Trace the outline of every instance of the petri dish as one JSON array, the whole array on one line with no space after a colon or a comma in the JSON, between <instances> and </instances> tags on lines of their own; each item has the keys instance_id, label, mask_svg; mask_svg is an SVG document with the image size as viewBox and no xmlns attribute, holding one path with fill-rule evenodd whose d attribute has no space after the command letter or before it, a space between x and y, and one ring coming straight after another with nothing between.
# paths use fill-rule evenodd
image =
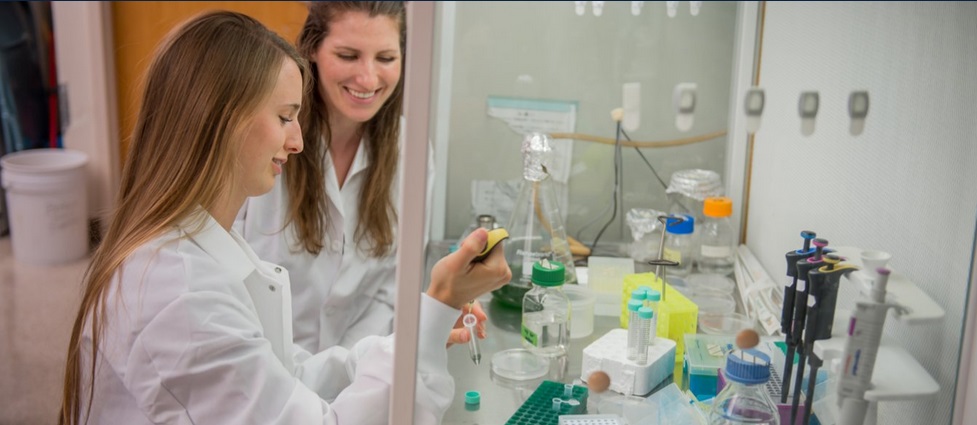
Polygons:
<instances>
[{"instance_id":1,"label":"petri dish","mask_svg":"<svg viewBox=\"0 0 977 425\"><path fill-rule=\"evenodd\" d=\"M492 371L497 375L504 378L512 380L529 380L541 378L547 374L549 370L549 360L538 356L524 349L519 348L502 351L495 354L492 358Z\"/></svg>"},{"instance_id":2,"label":"petri dish","mask_svg":"<svg viewBox=\"0 0 977 425\"><path fill-rule=\"evenodd\" d=\"M667 279L668 282L671 287L681 293L687 298L691 298L695 292L693 288L689 286L685 279L686 278L668 276Z\"/></svg>"},{"instance_id":3,"label":"petri dish","mask_svg":"<svg viewBox=\"0 0 977 425\"><path fill-rule=\"evenodd\" d=\"M734 335L744 329L755 329L755 321L744 314L736 313L700 313L698 316L699 329L705 334L718 335Z\"/></svg>"},{"instance_id":4,"label":"petri dish","mask_svg":"<svg viewBox=\"0 0 977 425\"><path fill-rule=\"evenodd\" d=\"M734 289L735 282L726 276L718 274L691 274L686 279L687 285L693 289L695 294L704 294L708 293L725 294L732 294Z\"/></svg>"},{"instance_id":5,"label":"petri dish","mask_svg":"<svg viewBox=\"0 0 977 425\"><path fill-rule=\"evenodd\" d=\"M690 300L698 306L700 316L701 314L707 313L724 314L733 313L737 305L730 295L701 295L697 292Z\"/></svg>"}]
</instances>

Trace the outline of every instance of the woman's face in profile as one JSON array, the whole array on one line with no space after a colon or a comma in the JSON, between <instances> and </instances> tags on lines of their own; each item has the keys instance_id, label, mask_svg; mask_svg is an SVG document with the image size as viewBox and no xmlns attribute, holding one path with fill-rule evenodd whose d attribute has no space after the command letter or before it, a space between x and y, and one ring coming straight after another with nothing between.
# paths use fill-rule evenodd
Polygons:
<instances>
[{"instance_id":1,"label":"woman's face in profile","mask_svg":"<svg viewBox=\"0 0 977 425\"><path fill-rule=\"evenodd\" d=\"M271 190L274 184L276 176L281 173L289 155L301 152L303 147L300 127L297 118L302 99L302 78L298 66L292 60L285 60L278 77L276 85L272 92L257 109L246 128L237 170L242 182L239 186L244 197L261 195Z\"/></svg>"}]
</instances>

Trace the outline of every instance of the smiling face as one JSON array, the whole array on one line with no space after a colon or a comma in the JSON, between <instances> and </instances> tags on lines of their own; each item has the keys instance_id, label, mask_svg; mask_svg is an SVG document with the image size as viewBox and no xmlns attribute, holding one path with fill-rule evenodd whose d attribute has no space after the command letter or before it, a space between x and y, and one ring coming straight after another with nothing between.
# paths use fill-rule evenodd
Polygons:
<instances>
[{"instance_id":1,"label":"smiling face","mask_svg":"<svg viewBox=\"0 0 977 425\"><path fill-rule=\"evenodd\" d=\"M398 22L393 18L381 15L372 18L364 12L345 12L329 24L329 33L322 41L311 59L316 62L320 92L328 107L330 123L335 127L363 123L373 118L394 91L400 79L402 64Z\"/></svg>"},{"instance_id":2,"label":"smiling face","mask_svg":"<svg viewBox=\"0 0 977 425\"><path fill-rule=\"evenodd\" d=\"M289 154L296 154L302 151L303 145L301 131L297 118L302 99L302 77L298 67L292 60L285 60L280 72L274 89L258 108L246 127L246 135L241 146L238 172L242 182L241 186L244 197L261 195L270 191L274 184L276 176L280 174Z\"/></svg>"}]
</instances>

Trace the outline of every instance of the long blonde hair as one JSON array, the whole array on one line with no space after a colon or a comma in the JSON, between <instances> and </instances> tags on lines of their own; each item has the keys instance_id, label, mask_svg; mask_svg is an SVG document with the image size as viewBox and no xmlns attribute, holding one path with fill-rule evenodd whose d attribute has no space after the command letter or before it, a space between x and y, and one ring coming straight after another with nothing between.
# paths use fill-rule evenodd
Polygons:
<instances>
[{"instance_id":1,"label":"long blonde hair","mask_svg":"<svg viewBox=\"0 0 977 425\"><path fill-rule=\"evenodd\" d=\"M365 124L366 148L369 164L366 170L366 181L359 196L358 222L354 237L358 247L366 247L371 256L380 257L391 251L394 241L393 228L398 218L390 195L399 157L400 119L403 107L404 80L401 66L401 76L391 95L375 116ZM294 223L297 238L301 249L317 255L325 244L325 225L328 220L324 173L325 156L331 144L330 130L328 120L328 108L318 88L317 64L311 63L313 89L307 91L300 114L300 122L303 130L304 150L284 172L289 201L286 224ZM361 12L371 17L384 16L392 18L399 24L401 61L405 61L406 25L406 10L404 2L388 1L328 1L324 2L311 2L307 19L298 37L297 48L308 60L315 54L321 43L329 34L330 24L346 13Z\"/></svg>"},{"instance_id":2,"label":"long blonde hair","mask_svg":"<svg viewBox=\"0 0 977 425\"><path fill-rule=\"evenodd\" d=\"M253 18L234 12L217 11L198 15L170 33L158 49L147 71L141 106L132 136L113 219L85 274L86 289L73 327L68 351L59 424L74 425L79 421L83 406L81 398L83 385L88 384L87 412L91 409L94 394L96 357L104 324L106 294L116 272L137 248L187 220L202 225L206 216L199 212L216 204L235 180L234 169L241 131L274 88L282 66L288 59L297 63L307 83L309 74L306 63L292 46ZM81 340L87 323L92 331L91 363L83 366ZM82 367L90 367L91 382L83 382Z\"/></svg>"}]
</instances>

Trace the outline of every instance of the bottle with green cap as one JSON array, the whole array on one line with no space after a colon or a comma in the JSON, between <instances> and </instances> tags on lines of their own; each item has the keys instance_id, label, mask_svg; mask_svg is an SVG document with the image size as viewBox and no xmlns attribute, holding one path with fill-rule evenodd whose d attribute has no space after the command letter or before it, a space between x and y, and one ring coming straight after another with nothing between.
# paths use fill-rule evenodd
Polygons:
<instances>
[{"instance_id":1,"label":"bottle with green cap","mask_svg":"<svg viewBox=\"0 0 977 425\"><path fill-rule=\"evenodd\" d=\"M524 296L522 304L522 323L521 330L523 347L542 357L556 357L565 355L569 339L570 302L563 290L565 279L565 269L562 263L544 259L533 264L532 273L532 287Z\"/></svg>"}]
</instances>

